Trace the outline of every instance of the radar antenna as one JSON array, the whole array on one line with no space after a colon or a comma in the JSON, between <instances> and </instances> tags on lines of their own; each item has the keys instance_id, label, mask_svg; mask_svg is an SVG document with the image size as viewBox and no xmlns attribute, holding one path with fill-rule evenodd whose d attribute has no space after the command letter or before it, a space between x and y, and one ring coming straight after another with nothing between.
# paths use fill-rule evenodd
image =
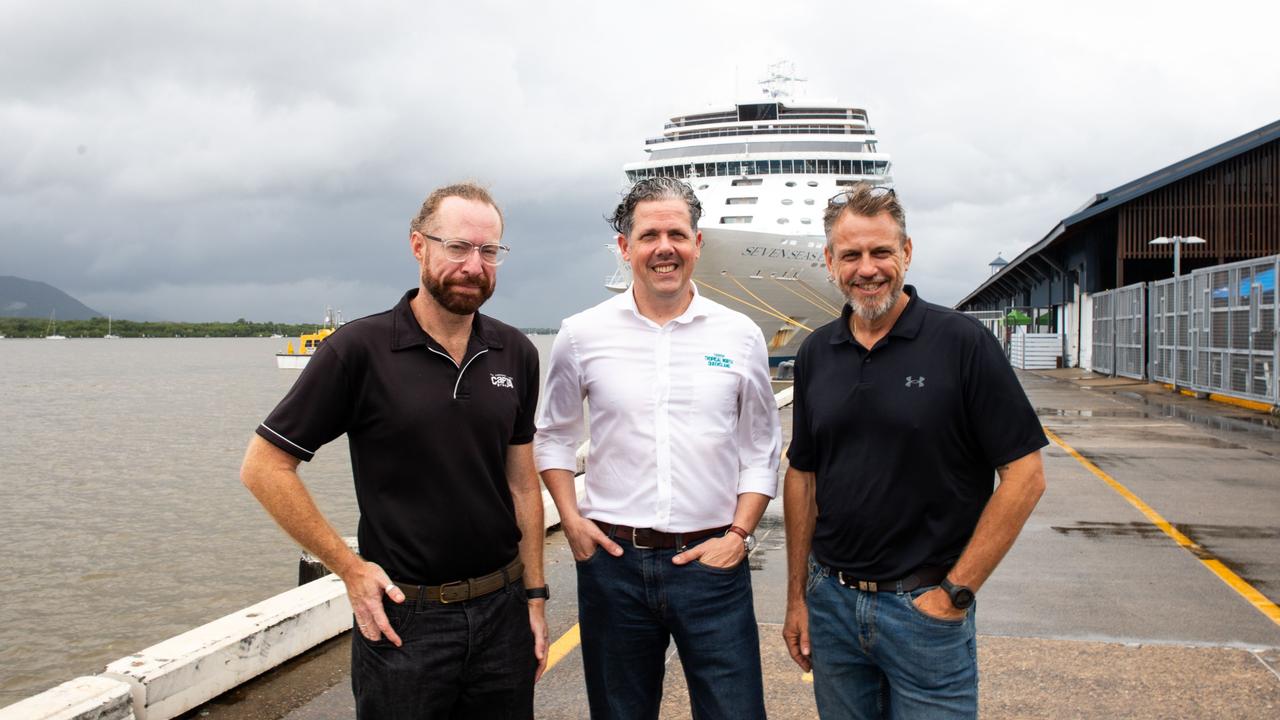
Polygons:
<instances>
[{"instance_id":1,"label":"radar antenna","mask_svg":"<svg viewBox=\"0 0 1280 720\"><path fill-rule=\"evenodd\" d=\"M806 83L808 79L797 76L794 62L780 61L768 66L766 77L757 83L762 86L762 92L765 96L775 99L782 97L794 97L792 83Z\"/></svg>"}]
</instances>

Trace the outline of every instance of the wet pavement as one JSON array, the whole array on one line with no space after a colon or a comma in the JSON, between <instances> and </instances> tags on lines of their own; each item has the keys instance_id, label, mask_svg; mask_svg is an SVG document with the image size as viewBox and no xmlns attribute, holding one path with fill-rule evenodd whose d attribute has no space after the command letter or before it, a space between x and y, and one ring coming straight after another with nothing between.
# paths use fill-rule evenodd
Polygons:
<instances>
[{"instance_id":1,"label":"wet pavement","mask_svg":"<svg viewBox=\"0 0 1280 720\"><path fill-rule=\"evenodd\" d=\"M1159 386L1099 376L1075 369L1019 374L1046 428L1112 481L1106 481L1056 442L1044 450L1048 490L1013 550L978 595L982 717L991 718L1051 717L1106 718L1280 718L1280 616L1267 617L1280 599L1280 425L1274 416L1174 394ZM347 669L349 642L344 636L189 713L187 717L306 720L353 717ZM788 657L779 637L785 602L785 550L780 498L771 505L759 530L760 545L751 558L769 715L775 718L815 718L811 684ZM538 718L587 718L580 652L573 647L538 685ZM547 614L553 641L571 630L576 622L574 567L562 535L554 531L546 539L548 578L554 593ZM671 651L662 718L690 717L675 647ZM1121 494L1121 488L1188 540L1184 548Z\"/></svg>"}]
</instances>

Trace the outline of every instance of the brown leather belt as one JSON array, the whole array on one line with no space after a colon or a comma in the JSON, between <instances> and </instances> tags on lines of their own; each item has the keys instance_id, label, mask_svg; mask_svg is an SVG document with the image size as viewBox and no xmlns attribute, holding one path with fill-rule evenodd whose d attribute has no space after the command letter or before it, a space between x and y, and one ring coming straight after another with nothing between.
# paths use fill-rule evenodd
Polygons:
<instances>
[{"instance_id":1,"label":"brown leather belt","mask_svg":"<svg viewBox=\"0 0 1280 720\"><path fill-rule=\"evenodd\" d=\"M669 533L646 528L636 528L592 520L609 538L626 540L639 549L679 549L699 540L715 535L722 535L729 530L729 525L703 530L681 533Z\"/></svg>"},{"instance_id":2,"label":"brown leather belt","mask_svg":"<svg viewBox=\"0 0 1280 720\"><path fill-rule=\"evenodd\" d=\"M841 585L847 588L860 590L868 592L910 592L920 587L939 584L946 575L950 568L943 566L919 568L911 574L898 580L880 580L876 581L860 579L844 571L831 568L830 571Z\"/></svg>"},{"instance_id":3,"label":"brown leather belt","mask_svg":"<svg viewBox=\"0 0 1280 720\"><path fill-rule=\"evenodd\" d=\"M512 583L522 579L524 567L521 559L517 557L503 569L480 577L432 586L409 585L395 582L409 600L421 599L428 602L437 602L445 604L464 601L484 596L502 589Z\"/></svg>"}]
</instances>

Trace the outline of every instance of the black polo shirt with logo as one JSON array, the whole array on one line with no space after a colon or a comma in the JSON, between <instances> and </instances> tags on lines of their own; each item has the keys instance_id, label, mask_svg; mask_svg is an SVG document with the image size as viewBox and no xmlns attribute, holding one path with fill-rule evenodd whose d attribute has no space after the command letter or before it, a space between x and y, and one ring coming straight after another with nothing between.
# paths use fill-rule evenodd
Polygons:
<instances>
[{"instance_id":1,"label":"black polo shirt with logo","mask_svg":"<svg viewBox=\"0 0 1280 720\"><path fill-rule=\"evenodd\" d=\"M953 565L965 547L994 488L994 469L1048 444L1035 413L996 339L977 320L953 310L927 303L908 285L909 303L886 337L869 350L857 343L849 329L850 306L846 305L841 318L818 329L803 343L796 358L792 440L788 454L791 467L816 474L817 521L811 551L818 562L873 581L904 578L920 567Z\"/></svg>"},{"instance_id":2,"label":"black polo shirt with logo","mask_svg":"<svg viewBox=\"0 0 1280 720\"><path fill-rule=\"evenodd\" d=\"M323 341L290 391L257 429L257 435L301 460L308 462L322 445L347 433L360 517L358 535L361 556L382 566L394 581L413 584L438 584L479 576L498 570L516 557L520 537L505 471L508 446L532 442L539 381L538 356L532 343L519 330L478 313L461 368L418 324L408 303L418 292L412 289L392 310L349 322Z\"/></svg>"}]
</instances>

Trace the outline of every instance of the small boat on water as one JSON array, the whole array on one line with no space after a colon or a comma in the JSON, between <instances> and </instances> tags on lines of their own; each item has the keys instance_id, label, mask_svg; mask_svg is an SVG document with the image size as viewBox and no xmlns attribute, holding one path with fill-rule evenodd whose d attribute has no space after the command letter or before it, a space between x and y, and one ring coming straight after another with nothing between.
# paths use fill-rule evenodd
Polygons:
<instances>
[{"instance_id":1,"label":"small boat on water","mask_svg":"<svg viewBox=\"0 0 1280 720\"><path fill-rule=\"evenodd\" d=\"M47 326L45 339L54 340L63 340L68 339L64 336L56 333L56 318L55 320L56 311L51 311L51 315L50 320Z\"/></svg>"},{"instance_id":2,"label":"small boat on water","mask_svg":"<svg viewBox=\"0 0 1280 720\"><path fill-rule=\"evenodd\" d=\"M278 369L300 369L305 368L311 356L323 341L344 323L341 318L341 311L334 313L331 308L326 307L325 316L320 328L313 333L300 334L297 349L290 341L285 352L276 354L277 365Z\"/></svg>"},{"instance_id":3,"label":"small boat on water","mask_svg":"<svg viewBox=\"0 0 1280 720\"><path fill-rule=\"evenodd\" d=\"M108 332L102 337L105 339L120 339L120 336L116 335L112 333L112 318L108 315Z\"/></svg>"}]
</instances>

